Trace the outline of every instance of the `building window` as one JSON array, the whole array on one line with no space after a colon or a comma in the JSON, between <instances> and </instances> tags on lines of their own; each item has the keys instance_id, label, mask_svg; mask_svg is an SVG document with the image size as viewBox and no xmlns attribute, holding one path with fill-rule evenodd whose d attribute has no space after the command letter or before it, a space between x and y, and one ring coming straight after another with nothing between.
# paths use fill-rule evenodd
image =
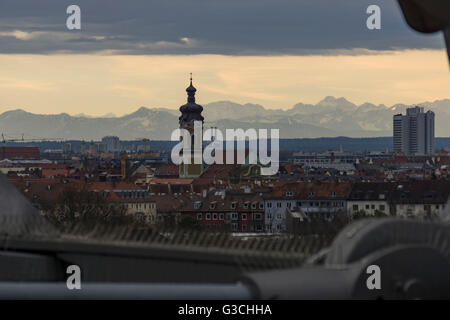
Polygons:
<instances>
[{"instance_id":1,"label":"building window","mask_svg":"<svg viewBox=\"0 0 450 320\"><path fill-rule=\"evenodd\" d=\"M247 216L244 212L242 215L242 220L247 220Z\"/></svg>"},{"instance_id":2,"label":"building window","mask_svg":"<svg viewBox=\"0 0 450 320\"><path fill-rule=\"evenodd\" d=\"M232 210L233 209L236 209L236 204L234 201L231 205Z\"/></svg>"},{"instance_id":3,"label":"building window","mask_svg":"<svg viewBox=\"0 0 450 320\"><path fill-rule=\"evenodd\" d=\"M252 203L252 209L256 209L256 203Z\"/></svg>"},{"instance_id":4,"label":"building window","mask_svg":"<svg viewBox=\"0 0 450 320\"><path fill-rule=\"evenodd\" d=\"M220 214L219 215L219 220L224 220L224 214L222 213Z\"/></svg>"},{"instance_id":5,"label":"building window","mask_svg":"<svg viewBox=\"0 0 450 320\"><path fill-rule=\"evenodd\" d=\"M211 220L211 215L212 214L208 213L206 215L206 220Z\"/></svg>"},{"instance_id":6,"label":"building window","mask_svg":"<svg viewBox=\"0 0 450 320\"><path fill-rule=\"evenodd\" d=\"M270 213L268 214L267 215L267 219L270 220L272 219L272 214Z\"/></svg>"},{"instance_id":7,"label":"building window","mask_svg":"<svg viewBox=\"0 0 450 320\"><path fill-rule=\"evenodd\" d=\"M371 209L375 209L375 205L372 204L371 207Z\"/></svg>"},{"instance_id":8,"label":"building window","mask_svg":"<svg viewBox=\"0 0 450 320\"><path fill-rule=\"evenodd\" d=\"M331 193L330 191L330 196L333 197L334 197L338 194L334 191L332 191Z\"/></svg>"},{"instance_id":9,"label":"building window","mask_svg":"<svg viewBox=\"0 0 450 320\"><path fill-rule=\"evenodd\" d=\"M247 209L248 209L248 203L244 203L244 208Z\"/></svg>"},{"instance_id":10,"label":"building window","mask_svg":"<svg viewBox=\"0 0 450 320\"><path fill-rule=\"evenodd\" d=\"M196 201L194 204L194 208L197 209L199 209L200 208L202 203L200 202L202 201Z\"/></svg>"},{"instance_id":11,"label":"building window","mask_svg":"<svg viewBox=\"0 0 450 320\"><path fill-rule=\"evenodd\" d=\"M257 213L256 213L253 215L254 219L255 220L261 220L261 214Z\"/></svg>"},{"instance_id":12,"label":"building window","mask_svg":"<svg viewBox=\"0 0 450 320\"><path fill-rule=\"evenodd\" d=\"M277 219L281 220L282 218L282 216L279 212L277 215Z\"/></svg>"},{"instance_id":13,"label":"building window","mask_svg":"<svg viewBox=\"0 0 450 320\"><path fill-rule=\"evenodd\" d=\"M308 193L308 196L312 197L313 195L314 197L315 193L316 192L312 191Z\"/></svg>"},{"instance_id":14,"label":"building window","mask_svg":"<svg viewBox=\"0 0 450 320\"><path fill-rule=\"evenodd\" d=\"M281 208L282 205L281 202L277 202L277 208Z\"/></svg>"},{"instance_id":15,"label":"building window","mask_svg":"<svg viewBox=\"0 0 450 320\"><path fill-rule=\"evenodd\" d=\"M385 205L379 205L380 212L381 211L385 211Z\"/></svg>"},{"instance_id":16,"label":"building window","mask_svg":"<svg viewBox=\"0 0 450 320\"><path fill-rule=\"evenodd\" d=\"M297 202L297 206L300 207L302 206L302 203L301 202Z\"/></svg>"},{"instance_id":17,"label":"building window","mask_svg":"<svg viewBox=\"0 0 450 320\"><path fill-rule=\"evenodd\" d=\"M217 220L218 218L218 217L217 213L213 213L213 220Z\"/></svg>"},{"instance_id":18,"label":"building window","mask_svg":"<svg viewBox=\"0 0 450 320\"><path fill-rule=\"evenodd\" d=\"M268 208L272 208L272 203L270 202L268 202L267 205Z\"/></svg>"},{"instance_id":19,"label":"building window","mask_svg":"<svg viewBox=\"0 0 450 320\"><path fill-rule=\"evenodd\" d=\"M368 204L365 205L366 210L369 210L370 209L370 205Z\"/></svg>"},{"instance_id":20,"label":"building window","mask_svg":"<svg viewBox=\"0 0 450 320\"><path fill-rule=\"evenodd\" d=\"M197 220L202 220L202 213L199 213L197 216Z\"/></svg>"},{"instance_id":21,"label":"building window","mask_svg":"<svg viewBox=\"0 0 450 320\"><path fill-rule=\"evenodd\" d=\"M264 204L262 203L263 202L259 203L259 208L262 209L264 208Z\"/></svg>"},{"instance_id":22,"label":"building window","mask_svg":"<svg viewBox=\"0 0 450 320\"><path fill-rule=\"evenodd\" d=\"M289 208L291 208L291 203L289 201L287 204L288 209Z\"/></svg>"},{"instance_id":23,"label":"building window","mask_svg":"<svg viewBox=\"0 0 450 320\"><path fill-rule=\"evenodd\" d=\"M238 214L236 213L232 213L232 218L233 220L237 220L238 218Z\"/></svg>"},{"instance_id":24,"label":"building window","mask_svg":"<svg viewBox=\"0 0 450 320\"><path fill-rule=\"evenodd\" d=\"M286 194L286 196L290 197L294 196L294 192L292 191L287 191Z\"/></svg>"}]
</instances>

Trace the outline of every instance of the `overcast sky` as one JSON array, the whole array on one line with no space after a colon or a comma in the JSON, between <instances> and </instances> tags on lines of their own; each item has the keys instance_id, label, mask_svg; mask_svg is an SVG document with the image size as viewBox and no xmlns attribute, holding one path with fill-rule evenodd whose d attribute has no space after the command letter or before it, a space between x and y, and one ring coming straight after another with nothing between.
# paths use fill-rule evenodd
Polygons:
<instances>
[{"instance_id":1,"label":"overcast sky","mask_svg":"<svg viewBox=\"0 0 450 320\"><path fill-rule=\"evenodd\" d=\"M356 103L372 102L386 104L411 103L448 98L449 75L442 36L418 34L407 26L396 1L391 0L90 0L0 0L0 112L16 108L38 113L103 114L110 112L121 114L134 111L141 106L176 108L184 102L188 74L193 71L202 104L218 100L230 100L242 103L259 103L269 108L289 108L297 102L314 103L329 95L342 96ZM381 6L381 30L367 30L366 25L366 9L371 3ZM66 9L72 3L81 7L81 30L67 30L66 25Z\"/></svg>"},{"instance_id":2,"label":"overcast sky","mask_svg":"<svg viewBox=\"0 0 450 320\"><path fill-rule=\"evenodd\" d=\"M238 55L295 54L326 53L319 51L361 48L376 50L431 48L443 48L443 41L439 35L429 36L416 33L406 26L396 1L392 0L130 0L79 0L75 1L55 0L1 0L0 5L0 52L5 53L45 53L58 51L89 52L109 50L118 50L123 53L142 54L188 54L208 53ZM65 26L67 6L74 3L80 6L82 15L82 31L68 31ZM382 12L382 30L371 31L366 28L366 8L371 4L380 5Z\"/></svg>"}]
</instances>

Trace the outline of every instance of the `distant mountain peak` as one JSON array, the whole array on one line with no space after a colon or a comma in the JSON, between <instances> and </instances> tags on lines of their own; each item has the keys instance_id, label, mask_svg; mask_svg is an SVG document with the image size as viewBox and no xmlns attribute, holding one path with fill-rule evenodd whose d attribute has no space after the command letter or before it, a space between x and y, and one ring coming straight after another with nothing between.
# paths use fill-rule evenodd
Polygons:
<instances>
[{"instance_id":1,"label":"distant mountain peak","mask_svg":"<svg viewBox=\"0 0 450 320\"><path fill-rule=\"evenodd\" d=\"M140 108L133 112L125 116L144 116L150 114L148 113L152 111L153 110L146 107L142 106Z\"/></svg>"},{"instance_id":2,"label":"distant mountain peak","mask_svg":"<svg viewBox=\"0 0 450 320\"><path fill-rule=\"evenodd\" d=\"M19 108L20 109L15 109L6 111L2 114L4 115L9 114L23 114L30 113L24 110Z\"/></svg>"},{"instance_id":3,"label":"distant mountain peak","mask_svg":"<svg viewBox=\"0 0 450 320\"><path fill-rule=\"evenodd\" d=\"M142 106L137 110L135 111L138 112L148 112L150 109L146 107Z\"/></svg>"},{"instance_id":4,"label":"distant mountain peak","mask_svg":"<svg viewBox=\"0 0 450 320\"><path fill-rule=\"evenodd\" d=\"M426 109L432 109L436 114L436 136L450 136L450 127L446 125L450 120L450 99L438 100L434 102L418 103L413 105L399 104L387 107L383 105L377 105L367 102L357 106L342 97L327 96L317 104L308 104L298 103L290 109L282 110L266 109L258 104L241 104L229 101L219 101L206 104L203 113L208 126L216 126L222 130L228 128L280 128L280 138L304 138L343 136L355 137L388 136L392 135L392 115L398 113L404 113L406 108L417 105L424 105ZM27 135L49 138L84 139L88 140L99 139L105 135L113 134L125 139L142 136L157 140L169 140L172 130L178 127L179 109L149 108L142 106L135 111L121 116L108 115L97 117L80 114L73 116L66 114L35 114L20 109L10 110L0 115L0 126L5 134L23 133Z\"/></svg>"},{"instance_id":5,"label":"distant mountain peak","mask_svg":"<svg viewBox=\"0 0 450 320\"><path fill-rule=\"evenodd\" d=\"M322 102L333 102L339 99L335 98L337 97L331 96L326 96L326 97L319 102L319 103Z\"/></svg>"},{"instance_id":6,"label":"distant mountain peak","mask_svg":"<svg viewBox=\"0 0 450 320\"><path fill-rule=\"evenodd\" d=\"M337 98L333 96L327 96L317 104L326 103L348 103L353 105L354 104L348 101L348 100L343 97L339 97Z\"/></svg>"},{"instance_id":7,"label":"distant mountain peak","mask_svg":"<svg viewBox=\"0 0 450 320\"><path fill-rule=\"evenodd\" d=\"M343 97L336 98L333 96L328 96L321 100L318 104L317 102L316 106L325 107L329 107L339 109L356 109L357 107L356 105L350 102L346 99Z\"/></svg>"}]
</instances>

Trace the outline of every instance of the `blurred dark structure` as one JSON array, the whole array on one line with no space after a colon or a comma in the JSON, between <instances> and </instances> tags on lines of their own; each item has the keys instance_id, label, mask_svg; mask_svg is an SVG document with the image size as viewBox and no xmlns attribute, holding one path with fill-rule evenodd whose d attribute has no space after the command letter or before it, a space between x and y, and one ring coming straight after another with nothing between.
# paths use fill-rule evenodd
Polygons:
<instances>
[{"instance_id":1,"label":"blurred dark structure","mask_svg":"<svg viewBox=\"0 0 450 320\"><path fill-rule=\"evenodd\" d=\"M147 230L129 229L113 226L88 228L76 225L66 230L57 230L47 223L28 202L4 177L0 175L0 194L2 202L0 215L0 299L294 299L450 299L450 226L448 222L424 222L396 219L363 219L349 225L341 231L332 243L317 236L277 239L236 240L225 234L215 234L192 231L167 233L162 230ZM66 286L66 267L77 264L82 270L82 290L68 290ZM372 264L381 268L381 290L369 290L367 286L368 268Z\"/></svg>"},{"instance_id":2,"label":"blurred dark structure","mask_svg":"<svg viewBox=\"0 0 450 320\"><path fill-rule=\"evenodd\" d=\"M442 31L445 39L449 58L450 60L450 1L446 0L398 0L400 6L402 10L407 23L410 27L419 32L426 33L432 33Z\"/></svg>"}]
</instances>

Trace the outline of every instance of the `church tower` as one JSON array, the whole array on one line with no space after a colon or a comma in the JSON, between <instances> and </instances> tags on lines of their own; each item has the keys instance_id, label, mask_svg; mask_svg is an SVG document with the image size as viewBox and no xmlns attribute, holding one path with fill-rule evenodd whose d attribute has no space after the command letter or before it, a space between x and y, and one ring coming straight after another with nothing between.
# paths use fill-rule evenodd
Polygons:
<instances>
[{"instance_id":1,"label":"church tower","mask_svg":"<svg viewBox=\"0 0 450 320\"><path fill-rule=\"evenodd\" d=\"M193 144L194 138L194 121L201 121L203 129L203 124L204 118L201 114L204 108L200 105L196 104L195 99L196 88L192 85L192 75L191 73L190 82L190 86L186 90L188 96L186 104L180 107L181 116L179 118L179 125L180 129L184 129L188 130L191 136L191 163L189 164L181 163L179 166L179 178L196 178L200 176L203 172L203 164L194 164L194 148Z\"/></svg>"}]
</instances>

